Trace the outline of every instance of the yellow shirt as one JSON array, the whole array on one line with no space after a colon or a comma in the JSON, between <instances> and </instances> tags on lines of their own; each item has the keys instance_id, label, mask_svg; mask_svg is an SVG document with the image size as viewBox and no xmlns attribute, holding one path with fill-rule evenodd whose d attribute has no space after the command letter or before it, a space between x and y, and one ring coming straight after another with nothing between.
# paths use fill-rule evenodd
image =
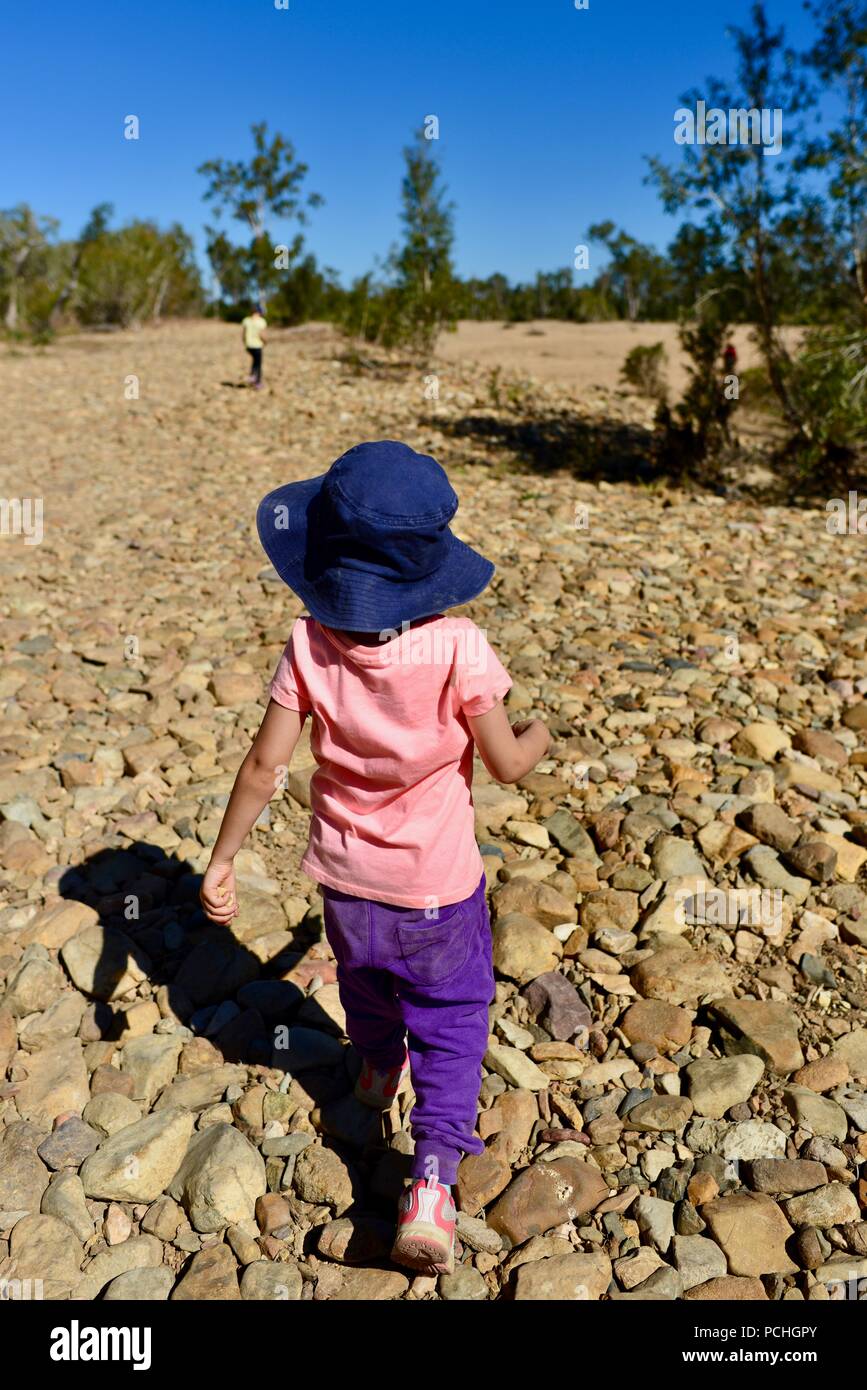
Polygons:
<instances>
[{"instance_id":1,"label":"yellow shirt","mask_svg":"<svg viewBox=\"0 0 867 1390\"><path fill-rule=\"evenodd\" d=\"M257 313L243 318L242 327L244 334L244 343L246 348L262 348L264 344L262 334L267 326L265 318Z\"/></svg>"}]
</instances>

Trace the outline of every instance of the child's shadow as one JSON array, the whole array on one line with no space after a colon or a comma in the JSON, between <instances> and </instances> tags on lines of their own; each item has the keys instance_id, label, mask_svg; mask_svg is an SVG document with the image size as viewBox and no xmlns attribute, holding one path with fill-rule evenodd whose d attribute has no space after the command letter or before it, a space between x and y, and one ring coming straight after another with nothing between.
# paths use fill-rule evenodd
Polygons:
<instances>
[{"instance_id":1,"label":"child's shadow","mask_svg":"<svg viewBox=\"0 0 867 1390\"><path fill-rule=\"evenodd\" d=\"M129 1001L129 989L121 1001L113 998L120 984L134 988L145 977L164 1017L173 1017L217 1049L212 1064L239 1063L251 1067L276 1068L296 1078L324 1119L324 1142L364 1169L382 1158L381 1120L350 1095L361 1063L351 1046L341 1042L337 1024L304 987L318 967L312 963L300 983L284 978L320 937L320 921L313 912L295 929L260 937L256 954L229 927L211 923L198 903L201 876L180 859L143 840L121 848L104 849L61 875L60 896L85 903L97 911L102 931L95 960L86 954L82 987L94 1006L86 1037L115 1041L120 1048L137 1035L126 1027L124 1003ZM244 884L238 892L244 912ZM254 940L249 923L244 934ZM321 962L327 979L329 962Z\"/></svg>"}]
</instances>

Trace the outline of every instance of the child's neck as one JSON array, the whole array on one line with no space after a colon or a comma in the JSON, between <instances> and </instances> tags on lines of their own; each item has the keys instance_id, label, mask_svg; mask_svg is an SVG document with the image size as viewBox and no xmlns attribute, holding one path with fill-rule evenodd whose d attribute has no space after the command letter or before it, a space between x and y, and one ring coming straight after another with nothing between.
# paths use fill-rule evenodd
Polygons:
<instances>
[{"instance_id":1,"label":"child's neck","mask_svg":"<svg viewBox=\"0 0 867 1390\"><path fill-rule=\"evenodd\" d=\"M365 632L341 629L335 629L338 634L352 644L376 647L382 645L384 641L390 639L383 636L381 632ZM431 622L442 616L441 614L434 614L421 618L412 620L405 626L412 628ZM390 629L382 630L391 633Z\"/></svg>"}]
</instances>

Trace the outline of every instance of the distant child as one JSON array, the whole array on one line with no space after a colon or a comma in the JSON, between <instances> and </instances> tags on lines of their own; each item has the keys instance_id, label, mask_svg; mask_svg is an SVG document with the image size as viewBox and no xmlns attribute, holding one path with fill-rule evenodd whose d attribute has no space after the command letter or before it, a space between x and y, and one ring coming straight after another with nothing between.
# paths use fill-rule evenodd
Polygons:
<instances>
[{"instance_id":1,"label":"distant child","mask_svg":"<svg viewBox=\"0 0 867 1390\"><path fill-rule=\"evenodd\" d=\"M525 776L547 752L550 734L539 719L511 726L502 701L512 682L479 628L467 618L445 616L445 610L475 598L489 583L495 566L457 538L448 527L459 502L441 465L400 442L357 444L317 478L283 485L260 502L257 520L260 539L278 574L303 600L311 616L297 619L270 686L271 700L256 738L238 774L200 894L210 919L227 926L238 912L233 860L289 763L307 713L312 717L311 750L318 766L311 783L312 822L302 868L323 887L325 933L334 953L347 1033L362 1062L354 1094L369 1107L388 1109L410 1075L414 1092L412 1181L402 1196L392 1259L428 1273L453 1271L455 1212L451 1191L461 1156L485 1151L474 1132L494 982L484 871L475 836L471 789L474 747L496 780L511 783Z\"/></svg>"},{"instance_id":2,"label":"distant child","mask_svg":"<svg viewBox=\"0 0 867 1390\"><path fill-rule=\"evenodd\" d=\"M242 340L251 360L251 369L248 381L257 389L261 389L262 375L262 362L267 324L261 303L257 302L253 313L242 320Z\"/></svg>"}]
</instances>

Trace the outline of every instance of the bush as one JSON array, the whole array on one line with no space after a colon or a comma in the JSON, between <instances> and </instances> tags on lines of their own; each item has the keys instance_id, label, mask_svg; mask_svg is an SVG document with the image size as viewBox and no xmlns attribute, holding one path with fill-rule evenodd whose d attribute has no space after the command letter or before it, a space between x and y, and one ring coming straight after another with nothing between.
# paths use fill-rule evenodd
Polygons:
<instances>
[{"instance_id":1,"label":"bush","mask_svg":"<svg viewBox=\"0 0 867 1390\"><path fill-rule=\"evenodd\" d=\"M711 473L721 465L730 451L729 418L737 402L726 393L722 366L724 346L729 336L729 326L723 303L717 295L703 297L696 305L696 316L692 321L682 320L679 331L680 343L688 358L689 383L682 399L672 411L664 400L660 402L657 412L657 449L669 469L682 472L703 470Z\"/></svg>"},{"instance_id":2,"label":"bush","mask_svg":"<svg viewBox=\"0 0 867 1390\"><path fill-rule=\"evenodd\" d=\"M822 328L809 332L791 369L791 385L801 404L809 428L810 442L800 450L806 462L852 458L867 440L867 332L863 329Z\"/></svg>"},{"instance_id":3,"label":"bush","mask_svg":"<svg viewBox=\"0 0 867 1390\"><path fill-rule=\"evenodd\" d=\"M740 404L744 409L762 412L782 421L783 417L778 397L772 385L765 365L762 364L739 371Z\"/></svg>"},{"instance_id":4,"label":"bush","mask_svg":"<svg viewBox=\"0 0 867 1390\"><path fill-rule=\"evenodd\" d=\"M668 390L664 375L667 362L667 354L663 343L659 342L649 346L637 346L630 350L621 369L621 377L641 395L659 402L667 401Z\"/></svg>"},{"instance_id":5,"label":"bush","mask_svg":"<svg viewBox=\"0 0 867 1390\"><path fill-rule=\"evenodd\" d=\"M199 313L202 300L199 273L194 259L192 240L177 223L163 233L153 222L133 221L121 229L104 233L87 245L82 256L76 304L79 319L83 324L128 327L148 320L159 321L160 317Z\"/></svg>"}]
</instances>

